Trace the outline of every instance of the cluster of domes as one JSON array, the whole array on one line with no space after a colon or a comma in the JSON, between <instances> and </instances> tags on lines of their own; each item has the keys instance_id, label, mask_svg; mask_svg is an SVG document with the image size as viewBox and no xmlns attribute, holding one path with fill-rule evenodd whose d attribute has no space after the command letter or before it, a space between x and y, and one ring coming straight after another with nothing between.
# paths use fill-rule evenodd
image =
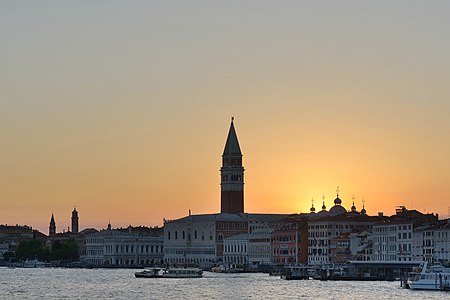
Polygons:
<instances>
[{"instance_id":1,"label":"cluster of domes","mask_svg":"<svg viewBox=\"0 0 450 300\"><path fill-rule=\"evenodd\" d=\"M342 201L339 197L339 190L338 188L336 197L334 200L334 206L328 211L326 210L325 201L324 203L325 196L322 197L323 201L322 210L317 213L318 216L324 216L328 215L333 216L341 215L349 213L352 214L360 214L364 215L366 214L366 210L364 206L364 199L363 202L363 207L361 211L362 212L358 212L356 208L354 200L356 199L353 195L353 202L351 208L349 212L342 206ZM310 213L312 214L316 214L316 210L314 206L314 201L312 198L312 205L310 209Z\"/></svg>"}]
</instances>

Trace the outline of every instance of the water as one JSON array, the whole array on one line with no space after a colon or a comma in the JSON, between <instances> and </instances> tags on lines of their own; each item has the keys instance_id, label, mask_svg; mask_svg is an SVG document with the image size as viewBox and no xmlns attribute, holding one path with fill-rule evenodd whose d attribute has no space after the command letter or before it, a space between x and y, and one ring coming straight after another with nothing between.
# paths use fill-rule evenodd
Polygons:
<instances>
[{"instance_id":1,"label":"water","mask_svg":"<svg viewBox=\"0 0 450 300\"><path fill-rule=\"evenodd\" d=\"M137 270L123 269L55 269L48 268L28 269L18 268L14 269L0 268L0 299L360 299L450 299L450 292L420 291L401 289L398 282L356 282L308 280L298 281L288 281L265 274L221 274L205 272L203 278L179 279L135 278L133 273Z\"/></svg>"}]
</instances>

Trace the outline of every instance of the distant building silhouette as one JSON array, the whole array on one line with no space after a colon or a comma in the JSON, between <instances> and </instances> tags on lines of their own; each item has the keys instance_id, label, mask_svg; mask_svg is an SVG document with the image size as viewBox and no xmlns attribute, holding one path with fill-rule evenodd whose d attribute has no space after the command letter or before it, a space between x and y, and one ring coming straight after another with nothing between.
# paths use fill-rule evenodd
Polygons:
<instances>
[{"instance_id":1,"label":"distant building silhouette","mask_svg":"<svg viewBox=\"0 0 450 300\"><path fill-rule=\"evenodd\" d=\"M244 212L244 169L242 165L242 155L241 151L234 126L234 119L232 118L231 124L222 157L222 166L220 170L221 174L221 213L228 213L235 214Z\"/></svg>"},{"instance_id":2,"label":"distant building silhouette","mask_svg":"<svg viewBox=\"0 0 450 300\"><path fill-rule=\"evenodd\" d=\"M56 233L56 224L55 222L53 212L52 214L49 227L49 236L54 236Z\"/></svg>"},{"instance_id":3,"label":"distant building silhouette","mask_svg":"<svg viewBox=\"0 0 450 300\"><path fill-rule=\"evenodd\" d=\"M72 233L77 234L79 231L79 220L78 213L75 207L74 206L74 210L72 212L72 219L71 217L72 225Z\"/></svg>"}]
</instances>

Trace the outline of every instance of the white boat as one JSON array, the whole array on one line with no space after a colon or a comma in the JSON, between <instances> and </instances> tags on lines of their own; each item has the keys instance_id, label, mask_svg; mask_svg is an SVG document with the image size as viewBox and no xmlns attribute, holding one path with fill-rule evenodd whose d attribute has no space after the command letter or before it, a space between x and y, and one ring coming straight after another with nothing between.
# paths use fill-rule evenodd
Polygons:
<instances>
[{"instance_id":1,"label":"white boat","mask_svg":"<svg viewBox=\"0 0 450 300\"><path fill-rule=\"evenodd\" d=\"M240 273L245 272L245 269L243 265L233 264L229 265L222 265L211 268L211 272L222 273Z\"/></svg>"},{"instance_id":2,"label":"white boat","mask_svg":"<svg viewBox=\"0 0 450 300\"><path fill-rule=\"evenodd\" d=\"M198 278L203 276L203 270L196 268L150 268L152 269L147 269L139 272L135 272L135 277L140 278Z\"/></svg>"},{"instance_id":3,"label":"white boat","mask_svg":"<svg viewBox=\"0 0 450 300\"><path fill-rule=\"evenodd\" d=\"M36 259L34 260L26 260L23 264L22 266L25 268L38 268L45 267L48 265L44 262L39 261Z\"/></svg>"},{"instance_id":4,"label":"white boat","mask_svg":"<svg viewBox=\"0 0 450 300\"><path fill-rule=\"evenodd\" d=\"M407 282L407 288L419 290L441 290L450 291L450 271L448 268L444 268L435 266L428 268L427 262L424 262L421 267L421 270L419 271L409 273L409 276Z\"/></svg>"}]
</instances>

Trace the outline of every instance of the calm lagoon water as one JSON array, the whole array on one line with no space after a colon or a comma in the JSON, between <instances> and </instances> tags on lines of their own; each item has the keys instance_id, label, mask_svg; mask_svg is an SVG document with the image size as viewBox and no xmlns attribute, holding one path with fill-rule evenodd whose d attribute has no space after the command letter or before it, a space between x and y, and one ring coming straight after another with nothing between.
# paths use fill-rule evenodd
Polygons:
<instances>
[{"instance_id":1,"label":"calm lagoon water","mask_svg":"<svg viewBox=\"0 0 450 300\"><path fill-rule=\"evenodd\" d=\"M46 268L28 269L18 268L12 269L0 268L0 299L379 299L450 299L450 292L418 291L401 289L398 282L350 282L306 280L300 281L286 281L279 278L265 274L221 274L205 272L203 278L185 279L146 279L133 277L136 270L124 269L58 269Z\"/></svg>"}]
</instances>

